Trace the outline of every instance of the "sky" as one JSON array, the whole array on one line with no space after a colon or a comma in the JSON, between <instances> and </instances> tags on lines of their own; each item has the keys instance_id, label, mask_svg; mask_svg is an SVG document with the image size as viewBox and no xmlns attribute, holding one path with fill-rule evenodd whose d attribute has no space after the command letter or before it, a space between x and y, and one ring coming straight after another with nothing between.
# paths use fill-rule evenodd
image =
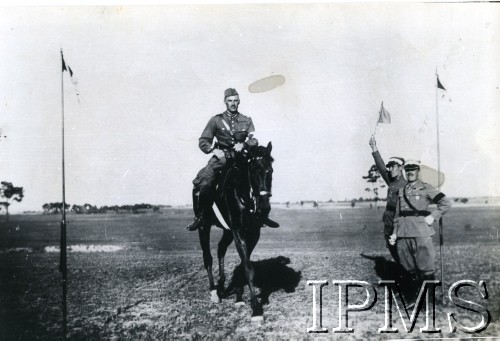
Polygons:
<instances>
[{"instance_id":1,"label":"sky","mask_svg":"<svg viewBox=\"0 0 500 341\"><path fill-rule=\"evenodd\" d=\"M487 3L441 3L361 4L333 3L320 5L279 4L217 5L0 7L0 179L23 187L26 195L21 203L12 203L11 211L41 210L43 203L62 201L61 158L62 95L60 49L74 73L73 83L67 72L63 74L65 130L66 201L71 204L117 205L140 203L183 205L191 203L191 180L210 158L198 149L198 138L210 117L224 111L223 94L226 88L235 87L240 95L240 112L253 118L257 139L264 145L272 141L274 158L273 201L340 200L370 196L364 178L373 162L368 142L374 131L382 157L399 156L420 160L429 167L438 168L437 126L439 122L439 165L446 178L441 190L452 197L500 196L499 150L500 94L499 4ZM252 93L247 89L252 82L275 74L285 77L285 84L268 92ZM382 100L391 117L391 123L376 125ZM436 93L436 69L446 90Z\"/></svg>"}]
</instances>

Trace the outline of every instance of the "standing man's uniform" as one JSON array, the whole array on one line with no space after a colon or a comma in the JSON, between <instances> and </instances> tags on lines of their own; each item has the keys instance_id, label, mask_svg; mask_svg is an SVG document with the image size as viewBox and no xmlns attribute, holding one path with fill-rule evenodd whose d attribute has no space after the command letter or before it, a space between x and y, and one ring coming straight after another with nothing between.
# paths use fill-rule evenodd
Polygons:
<instances>
[{"instance_id":1,"label":"standing man's uniform","mask_svg":"<svg viewBox=\"0 0 500 341\"><path fill-rule=\"evenodd\" d=\"M400 262L404 269L409 272L411 276L420 280L430 279L434 279L435 267L435 249L432 241L432 237L435 233L432 223L442 217L451 207L451 200L432 186L419 180L418 177L420 167L419 162L413 161L407 161L404 166L407 173L408 184L399 190L399 196L394 220L395 226L394 234L397 239L396 244ZM435 204L438 206L433 210L429 212L429 205ZM416 176L414 181L410 172L416 172Z\"/></svg>"},{"instance_id":2,"label":"standing man's uniform","mask_svg":"<svg viewBox=\"0 0 500 341\"><path fill-rule=\"evenodd\" d=\"M407 182L401 172L395 177L391 177L387 168L394 166L402 167L404 162L404 158L395 157L391 157L386 166L379 152L376 148L374 140L369 142L375 150L372 153L376 166L385 182L388 186L387 195L387 200L386 209L383 215L382 220L384 227L384 237L386 241L386 246L389 250L393 258L397 262L399 262L398 252L396 246L389 243L389 237L392 235L394 227L394 219L399 190L405 186Z\"/></svg>"},{"instance_id":3,"label":"standing man's uniform","mask_svg":"<svg viewBox=\"0 0 500 341\"><path fill-rule=\"evenodd\" d=\"M186 227L189 231L194 231L203 225L203 214L212 207L217 177L227 167L227 159L234 158L236 152L240 152L244 149L258 145L258 140L253 137L253 133L255 129L251 118L244 115L238 112L239 96L234 88L225 89L224 98L227 108L225 112L211 117L199 139L199 148L206 154L214 153L206 166L199 171L196 177L193 181L193 207L195 215L195 221ZM267 217L263 217L264 224L270 227L279 227L279 224L273 221Z\"/></svg>"}]
</instances>

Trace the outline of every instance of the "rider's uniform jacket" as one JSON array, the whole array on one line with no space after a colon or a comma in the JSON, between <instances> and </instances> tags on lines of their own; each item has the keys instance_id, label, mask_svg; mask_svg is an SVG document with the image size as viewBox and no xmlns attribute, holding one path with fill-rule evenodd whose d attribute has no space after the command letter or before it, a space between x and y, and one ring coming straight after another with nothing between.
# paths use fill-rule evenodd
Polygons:
<instances>
[{"instance_id":1,"label":"rider's uniform jacket","mask_svg":"<svg viewBox=\"0 0 500 341\"><path fill-rule=\"evenodd\" d=\"M428 225L425 221L426 216L431 215L437 222L451 207L451 200L432 186L419 180L408 184L399 190L398 202L394 219L394 223L397 229L397 235L399 238L420 237L428 237L434 235L435 232L432 225ZM436 204L437 208L430 212L428 209L430 204Z\"/></svg>"},{"instance_id":2,"label":"rider's uniform jacket","mask_svg":"<svg viewBox=\"0 0 500 341\"><path fill-rule=\"evenodd\" d=\"M212 144L215 136L217 141L214 148L225 149L223 150L231 149L237 142L237 135L249 136L245 142L246 146L256 146L258 143L257 139L253 138L252 134L255 130L252 119L238 112L232 116L227 110L226 112L213 116L208 122L199 139L199 148L206 154L207 154L213 151Z\"/></svg>"}]
</instances>

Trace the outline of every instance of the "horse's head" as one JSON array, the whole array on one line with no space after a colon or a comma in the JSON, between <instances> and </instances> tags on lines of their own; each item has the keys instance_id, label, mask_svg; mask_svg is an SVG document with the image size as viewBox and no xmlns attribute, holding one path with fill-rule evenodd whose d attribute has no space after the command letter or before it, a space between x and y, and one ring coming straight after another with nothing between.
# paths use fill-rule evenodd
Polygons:
<instances>
[{"instance_id":1,"label":"horse's head","mask_svg":"<svg viewBox=\"0 0 500 341\"><path fill-rule=\"evenodd\" d=\"M251 149L248 161L248 167L251 187L253 194L256 199L256 207L255 207L257 215L267 216L270 211L270 198L272 195L272 175L273 171L272 164L274 160L271 155L272 145L270 141L266 147L262 146L258 146Z\"/></svg>"}]
</instances>

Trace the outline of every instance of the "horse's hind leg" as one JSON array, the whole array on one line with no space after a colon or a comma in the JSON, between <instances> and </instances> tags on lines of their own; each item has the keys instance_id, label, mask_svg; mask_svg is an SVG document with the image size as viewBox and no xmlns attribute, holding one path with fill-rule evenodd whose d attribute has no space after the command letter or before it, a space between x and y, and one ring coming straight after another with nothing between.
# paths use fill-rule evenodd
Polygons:
<instances>
[{"instance_id":1,"label":"horse's hind leg","mask_svg":"<svg viewBox=\"0 0 500 341\"><path fill-rule=\"evenodd\" d=\"M242 286L235 289L236 295L235 305L237 306L241 306L246 304L245 303L243 299L244 287L245 286Z\"/></svg>"},{"instance_id":2,"label":"horse's hind leg","mask_svg":"<svg viewBox=\"0 0 500 341\"><path fill-rule=\"evenodd\" d=\"M224 259L225 255L227 251L228 247L233 241L233 235L231 231L224 229L223 231L223 235L218 245L218 253L219 269L218 292L223 292L226 278L225 276Z\"/></svg>"},{"instance_id":3,"label":"horse's hind leg","mask_svg":"<svg viewBox=\"0 0 500 341\"><path fill-rule=\"evenodd\" d=\"M237 306L246 304L243 300L244 286L247 282L244 268L243 264L240 263L233 272L233 276L228 286L225 290L221 291L219 297L224 299L236 293L236 299L235 303Z\"/></svg>"},{"instance_id":4,"label":"horse's hind leg","mask_svg":"<svg viewBox=\"0 0 500 341\"><path fill-rule=\"evenodd\" d=\"M211 295L211 302L219 302L219 300L214 282L212 267L213 263L213 258L210 251L210 231L211 227L209 224L205 224L202 228L198 229L199 233L200 244L202 249L203 254L204 266L207 272L209 283Z\"/></svg>"}]
</instances>

